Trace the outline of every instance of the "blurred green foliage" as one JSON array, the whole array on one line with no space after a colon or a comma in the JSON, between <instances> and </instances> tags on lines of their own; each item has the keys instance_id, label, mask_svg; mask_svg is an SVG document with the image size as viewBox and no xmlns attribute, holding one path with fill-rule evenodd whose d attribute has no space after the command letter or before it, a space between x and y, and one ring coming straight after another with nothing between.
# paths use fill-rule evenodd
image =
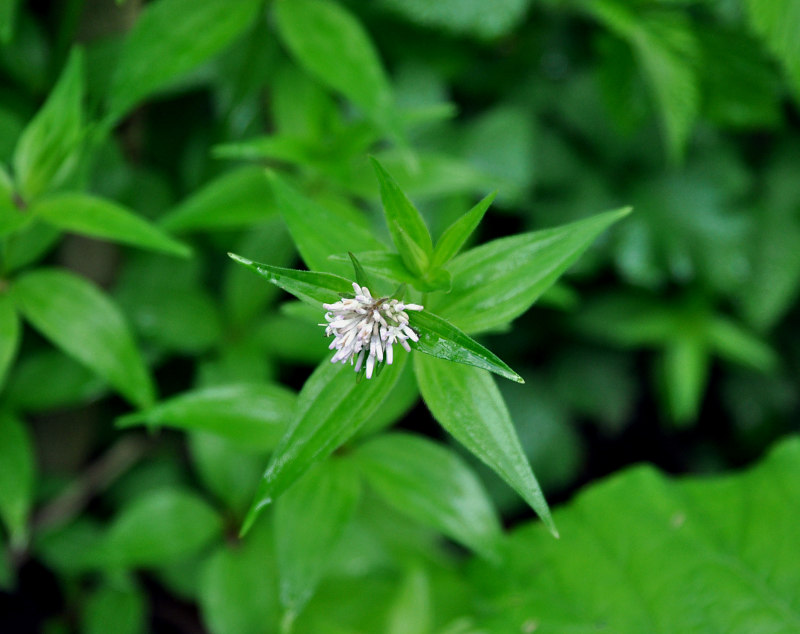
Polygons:
<instances>
[{"instance_id":1,"label":"blurred green foliage","mask_svg":"<svg viewBox=\"0 0 800 634\"><path fill-rule=\"evenodd\" d=\"M798 441L780 438L797 430L800 341L797 331L800 268L800 10L793 0L476 0L359 2L344 0L73 0L34 3L0 0L0 631L467 634L480 632L667 631L793 632L798 630ZM446 321L420 314L421 346L367 383L331 364L318 323L324 310L290 300L284 289L306 300L355 278L350 251L383 295L406 282L409 296ZM429 355L439 338L450 342L442 354L527 382L521 386ZM531 519L525 502L550 518L531 465L553 506L558 542ZM270 284L225 256L229 251L259 265ZM717 475L676 481L638 460L672 472ZM608 229L622 214L596 214L630 204L636 211ZM300 277L286 270L304 267L329 277ZM745 474L722 474L767 456ZM237 537L246 517L253 529Z\"/></svg>"}]
</instances>

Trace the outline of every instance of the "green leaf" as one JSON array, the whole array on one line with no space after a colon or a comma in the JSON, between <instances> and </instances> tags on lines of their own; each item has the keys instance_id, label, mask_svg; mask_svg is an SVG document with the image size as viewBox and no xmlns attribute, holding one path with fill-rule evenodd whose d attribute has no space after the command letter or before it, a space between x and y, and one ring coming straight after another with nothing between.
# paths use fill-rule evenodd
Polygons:
<instances>
[{"instance_id":1,"label":"green leaf","mask_svg":"<svg viewBox=\"0 0 800 634\"><path fill-rule=\"evenodd\" d=\"M62 230L113 241L188 258L191 253L190 248L172 238L134 212L111 201L82 193L73 192L52 195L36 201L30 208L30 212Z\"/></svg>"},{"instance_id":2,"label":"green leaf","mask_svg":"<svg viewBox=\"0 0 800 634\"><path fill-rule=\"evenodd\" d=\"M388 123L393 101L391 88L375 48L368 35L357 19L338 3L327 0L293 0L289 2L278 2L274 4L279 35L296 60L312 75L325 86L343 94L375 121L384 125Z\"/></svg>"},{"instance_id":3,"label":"green leaf","mask_svg":"<svg viewBox=\"0 0 800 634\"><path fill-rule=\"evenodd\" d=\"M14 189L14 184L2 165L0 165L0 237L15 233L26 226L31 221L31 217L27 212L24 202L18 196Z\"/></svg>"},{"instance_id":4,"label":"green leaf","mask_svg":"<svg viewBox=\"0 0 800 634\"><path fill-rule=\"evenodd\" d=\"M433 619L430 582L423 568L416 566L411 568L406 572L394 601L390 607L386 629L387 634L426 634L432 631L431 624ZM459 630L454 629L452 634L458 634ZM451 632L450 628L442 631Z\"/></svg>"},{"instance_id":5,"label":"green leaf","mask_svg":"<svg viewBox=\"0 0 800 634\"><path fill-rule=\"evenodd\" d=\"M32 443L25 425L7 412L0 411L0 517L8 528L12 543L19 544L24 543L28 515L33 501L35 463Z\"/></svg>"},{"instance_id":6,"label":"green leaf","mask_svg":"<svg viewBox=\"0 0 800 634\"><path fill-rule=\"evenodd\" d=\"M490 7L480 0L439 0L433 3L423 0L382 0L379 2L408 20L433 30L442 30L461 35L469 35L483 39L496 38L508 33L523 20L532 0L494 0Z\"/></svg>"},{"instance_id":7,"label":"green leaf","mask_svg":"<svg viewBox=\"0 0 800 634\"><path fill-rule=\"evenodd\" d=\"M223 436L202 432L194 432L189 435L188 444L193 466L200 480L207 490L219 500L239 518L243 516L251 501L267 460L265 451L252 447L245 447L227 440Z\"/></svg>"},{"instance_id":8,"label":"green leaf","mask_svg":"<svg viewBox=\"0 0 800 634\"><path fill-rule=\"evenodd\" d=\"M659 373L663 388L663 395L669 415L677 425L686 425L696 420L698 415L708 379L710 367L710 357L705 342L696 337L688 336L676 340L667 345L659 363Z\"/></svg>"},{"instance_id":9,"label":"green leaf","mask_svg":"<svg viewBox=\"0 0 800 634\"><path fill-rule=\"evenodd\" d=\"M280 580L280 600L287 613L285 619L291 622L311 597L326 568L332 552L354 512L360 494L359 481L351 464L337 460L328 460L316 466L295 483L276 503L275 522L276 551Z\"/></svg>"},{"instance_id":10,"label":"green leaf","mask_svg":"<svg viewBox=\"0 0 800 634\"><path fill-rule=\"evenodd\" d=\"M685 14L675 11L666 11L637 14L624 3L613 0L583 0L582 5L631 47L648 83L660 115L669 157L674 161L681 159L693 125L699 111L700 101L699 82L695 68L698 60L699 50L691 25Z\"/></svg>"},{"instance_id":11,"label":"green leaf","mask_svg":"<svg viewBox=\"0 0 800 634\"><path fill-rule=\"evenodd\" d=\"M707 336L710 344L719 356L733 362L741 364L763 372L769 372L775 370L779 362L778 356L771 347L750 333L733 321L719 315L709 319Z\"/></svg>"},{"instance_id":12,"label":"green leaf","mask_svg":"<svg viewBox=\"0 0 800 634\"><path fill-rule=\"evenodd\" d=\"M44 105L23 132L15 148L13 160L14 172L22 197L28 201L47 189L57 186L75 165L77 150L83 133L82 106L84 75L83 56L79 49L74 49L71 54L58 81Z\"/></svg>"},{"instance_id":13,"label":"green leaf","mask_svg":"<svg viewBox=\"0 0 800 634\"><path fill-rule=\"evenodd\" d=\"M295 395L288 389L278 385L262 384L237 384L239 385L216 386L186 392L141 411L129 414L117 419L118 426L125 428L137 425L164 426L180 429L209 432L240 444L260 449L273 449L282 436L292 415L295 403Z\"/></svg>"},{"instance_id":14,"label":"green leaf","mask_svg":"<svg viewBox=\"0 0 800 634\"><path fill-rule=\"evenodd\" d=\"M399 433L392 433L379 436L358 448L353 455L371 486L391 505L420 522L436 529L467 547L487 557L496 557L498 543L501 536L500 524L491 502L478 478L457 454L423 437Z\"/></svg>"},{"instance_id":15,"label":"green leaf","mask_svg":"<svg viewBox=\"0 0 800 634\"><path fill-rule=\"evenodd\" d=\"M11 288L11 295L18 309L31 324L58 347L105 379L133 404L144 408L152 403L154 391L152 381L123 316L115 304L89 282L68 272L54 269L37 269L18 278Z\"/></svg>"},{"instance_id":16,"label":"green leaf","mask_svg":"<svg viewBox=\"0 0 800 634\"><path fill-rule=\"evenodd\" d=\"M6 375L15 357L19 345L20 335L20 324L16 309L12 301L5 292L0 291L0 391L2 391Z\"/></svg>"},{"instance_id":17,"label":"green leaf","mask_svg":"<svg viewBox=\"0 0 800 634\"><path fill-rule=\"evenodd\" d=\"M783 442L763 463L745 473L715 477L669 478L649 466L636 466L595 485L554 513L564 539L554 543L538 525L525 525L508 540L504 566L476 565L469 575L484 603L475 630L491 632L516 632L527 624L538 632L593 632L601 625L614 634L639 634L643 632L726 632L730 634L787 633L800 630L800 571L795 562L800 543L797 528L800 517L796 501L800 496L800 441L795 437Z\"/></svg>"},{"instance_id":18,"label":"green leaf","mask_svg":"<svg viewBox=\"0 0 800 634\"><path fill-rule=\"evenodd\" d=\"M554 535L558 535L542 492L525 455L503 399L490 375L485 370L452 363L426 356L415 355L414 366L423 399L433 415L442 426L469 450L489 466L532 507Z\"/></svg>"},{"instance_id":19,"label":"green leaf","mask_svg":"<svg viewBox=\"0 0 800 634\"><path fill-rule=\"evenodd\" d=\"M328 256L346 251L358 252L376 250L385 250L384 245L374 238L368 229L349 220L320 205L296 191L274 172L267 172L275 200L304 261L310 269L347 275L351 268L348 264L335 263L328 260Z\"/></svg>"},{"instance_id":20,"label":"green leaf","mask_svg":"<svg viewBox=\"0 0 800 634\"><path fill-rule=\"evenodd\" d=\"M160 0L146 6L126 39L120 58L115 68L108 103L109 121L113 123L120 118L139 101L183 75L221 50L250 25L261 5L260 0L240 0L232 4L226 0L206 0L199 4L191 0Z\"/></svg>"},{"instance_id":21,"label":"green leaf","mask_svg":"<svg viewBox=\"0 0 800 634\"><path fill-rule=\"evenodd\" d=\"M147 621L146 600L141 590L127 578L124 582L106 583L92 593L84 605L81 622L81 632L88 634L106 634L111 631L117 634L140 634L145 631Z\"/></svg>"},{"instance_id":22,"label":"green leaf","mask_svg":"<svg viewBox=\"0 0 800 634\"><path fill-rule=\"evenodd\" d=\"M274 204L272 194L263 168L247 166L226 173L207 184L178 205L160 220L160 225L170 232L244 227L263 222L274 216L277 211Z\"/></svg>"},{"instance_id":23,"label":"green leaf","mask_svg":"<svg viewBox=\"0 0 800 634\"><path fill-rule=\"evenodd\" d=\"M232 546L227 544L220 547L204 564L201 576L198 600L202 612L204 625L214 634L276 634L278 630L279 613L278 600L278 583L275 573L276 567L271 524L260 522L245 540Z\"/></svg>"},{"instance_id":24,"label":"green leaf","mask_svg":"<svg viewBox=\"0 0 800 634\"><path fill-rule=\"evenodd\" d=\"M431 305L432 310L468 333L484 331L502 326L523 313L566 271L607 227L627 215L632 210L628 207L590 217L586 219L549 229L497 239L466 252L452 260L448 267L453 276L452 292Z\"/></svg>"},{"instance_id":25,"label":"green leaf","mask_svg":"<svg viewBox=\"0 0 800 634\"><path fill-rule=\"evenodd\" d=\"M490 371L518 383L524 383L523 379L506 364L489 350L443 319L427 311L409 313L409 324L419 333L419 342L408 342L413 349L437 358L477 367Z\"/></svg>"},{"instance_id":26,"label":"green leaf","mask_svg":"<svg viewBox=\"0 0 800 634\"><path fill-rule=\"evenodd\" d=\"M443 266L456 256L469 237L480 223L496 196L498 192L492 192L478 203L470 210L448 227L438 240L434 250L431 262L431 268L437 268Z\"/></svg>"},{"instance_id":27,"label":"green leaf","mask_svg":"<svg viewBox=\"0 0 800 634\"><path fill-rule=\"evenodd\" d=\"M420 213L408 198L391 175L387 172L375 158L371 159L380 187L380 192L387 224L394 243L401 257L409 270L420 276L428 269L433 249L431 238L427 227Z\"/></svg>"},{"instance_id":28,"label":"green leaf","mask_svg":"<svg viewBox=\"0 0 800 634\"><path fill-rule=\"evenodd\" d=\"M800 6L791 0L746 0L750 21L772 52L783 65L794 87L795 95L800 95L800 41L796 38L796 34L800 28Z\"/></svg>"},{"instance_id":29,"label":"green leaf","mask_svg":"<svg viewBox=\"0 0 800 634\"><path fill-rule=\"evenodd\" d=\"M370 280L366 272L361 264L352 252L348 252L348 257L350 258L354 271L356 281L360 286L370 288L375 288L370 282Z\"/></svg>"},{"instance_id":30,"label":"green leaf","mask_svg":"<svg viewBox=\"0 0 800 634\"><path fill-rule=\"evenodd\" d=\"M421 278L410 272L399 255L385 251L369 251L358 254L359 261L366 272L380 278L413 286L423 292L443 291L448 292L452 284L452 279L450 273L443 269L431 270ZM329 260L338 261L346 261L347 256L340 254L330 256ZM375 290L370 286L370 290Z\"/></svg>"},{"instance_id":31,"label":"green leaf","mask_svg":"<svg viewBox=\"0 0 800 634\"><path fill-rule=\"evenodd\" d=\"M213 509L197 495L182 490L162 489L143 494L120 511L105 535L97 545L96 560L101 567L116 568L157 567L189 557L203 548L221 535L222 522Z\"/></svg>"},{"instance_id":32,"label":"green leaf","mask_svg":"<svg viewBox=\"0 0 800 634\"><path fill-rule=\"evenodd\" d=\"M273 454L243 526L242 534L248 530L264 507L272 502L313 465L322 460L351 438L372 415L391 392L402 372L408 356L398 349L395 363L370 380L356 382L356 376L350 366L323 361L307 381L300 393L294 420Z\"/></svg>"},{"instance_id":33,"label":"green leaf","mask_svg":"<svg viewBox=\"0 0 800 634\"><path fill-rule=\"evenodd\" d=\"M318 308L323 311L321 304L338 300L340 294L353 294L353 285L349 280L334 274L283 268L254 262L237 254L228 253L229 257L254 271L272 283L290 293L299 299Z\"/></svg>"}]
</instances>

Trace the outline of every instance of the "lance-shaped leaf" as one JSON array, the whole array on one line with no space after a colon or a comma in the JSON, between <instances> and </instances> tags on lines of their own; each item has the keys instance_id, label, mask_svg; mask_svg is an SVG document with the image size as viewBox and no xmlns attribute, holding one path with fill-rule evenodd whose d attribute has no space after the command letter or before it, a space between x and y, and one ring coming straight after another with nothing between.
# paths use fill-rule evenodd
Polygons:
<instances>
[{"instance_id":1,"label":"lance-shaped leaf","mask_svg":"<svg viewBox=\"0 0 800 634\"><path fill-rule=\"evenodd\" d=\"M371 158L379 182L381 198L383 205L387 224L394 243L401 257L409 270L421 276L427 269L429 265L429 259L433 252L433 246L428 229L420 213L392 177L380 164L376 159Z\"/></svg>"},{"instance_id":2,"label":"lance-shaped leaf","mask_svg":"<svg viewBox=\"0 0 800 634\"><path fill-rule=\"evenodd\" d=\"M328 271L345 275L351 270L350 265L331 262L329 256L349 250L355 252L385 249L384 245L374 237L367 227L356 223L332 211L301 194L272 171L267 174L276 203L297 247L304 261L309 268L318 271Z\"/></svg>"},{"instance_id":3,"label":"lance-shaped leaf","mask_svg":"<svg viewBox=\"0 0 800 634\"><path fill-rule=\"evenodd\" d=\"M7 371L14 359L19 345L20 331L19 317L18 317L15 306L7 294L0 294L0 389L2 389Z\"/></svg>"},{"instance_id":4,"label":"lance-shaped leaf","mask_svg":"<svg viewBox=\"0 0 800 634\"><path fill-rule=\"evenodd\" d=\"M238 384L209 387L187 392L142 411L129 414L118 419L117 424L121 427L129 427L137 425L164 426L180 429L209 432L255 449L272 449L281 438L293 413L296 397L291 391L279 385L259 384Z\"/></svg>"},{"instance_id":5,"label":"lance-shaped leaf","mask_svg":"<svg viewBox=\"0 0 800 634\"><path fill-rule=\"evenodd\" d=\"M353 283L342 277L333 274L284 268L265 264L257 263L238 255L229 253L232 259L249 268L265 278L270 282L290 293L299 299L322 310L321 304L339 300L339 294L353 294Z\"/></svg>"},{"instance_id":6,"label":"lance-shaped leaf","mask_svg":"<svg viewBox=\"0 0 800 634\"><path fill-rule=\"evenodd\" d=\"M276 550L280 581L280 600L286 611L285 621L291 622L311 597L327 566L331 554L355 509L360 493L358 477L351 463L335 460L328 460L316 466L295 483L276 504L275 521Z\"/></svg>"},{"instance_id":7,"label":"lance-shaped leaf","mask_svg":"<svg viewBox=\"0 0 800 634\"><path fill-rule=\"evenodd\" d=\"M409 313L409 322L419 335L419 341L413 342L409 341L410 346L417 351L439 358L484 369L519 383L524 383L523 379L498 357L486 348L457 328L440 317L427 311Z\"/></svg>"},{"instance_id":8,"label":"lance-shaped leaf","mask_svg":"<svg viewBox=\"0 0 800 634\"><path fill-rule=\"evenodd\" d=\"M83 112L82 107L84 74L83 55L77 48L71 54L58 81L44 105L23 132L15 148L13 160L14 171L22 196L31 199L56 184L72 167L83 130Z\"/></svg>"},{"instance_id":9,"label":"lance-shaped leaf","mask_svg":"<svg viewBox=\"0 0 800 634\"><path fill-rule=\"evenodd\" d=\"M501 238L470 250L452 260L448 267L453 276L452 291L431 305L432 310L468 333L483 331L502 326L526 311L578 258L602 231L630 212L630 208L623 208L550 229Z\"/></svg>"},{"instance_id":10,"label":"lance-shaped leaf","mask_svg":"<svg viewBox=\"0 0 800 634\"><path fill-rule=\"evenodd\" d=\"M399 348L393 364L371 379L358 382L351 366L323 361L307 381L299 395L295 418L273 454L242 528L242 533L247 532L263 508L271 503L313 465L325 458L352 437L380 406L399 378L407 357Z\"/></svg>"},{"instance_id":11,"label":"lance-shaped leaf","mask_svg":"<svg viewBox=\"0 0 800 634\"><path fill-rule=\"evenodd\" d=\"M501 533L499 521L486 492L476 475L459 456L452 451L423 437L399 433L392 433L379 436L361 446L354 452L354 456L372 487L390 504L411 517L438 530L469 548L489 557L496 556L496 550Z\"/></svg>"},{"instance_id":12,"label":"lance-shaped leaf","mask_svg":"<svg viewBox=\"0 0 800 634\"><path fill-rule=\"evenodd\" d=\"M537 513L554 535L558 535L547 504L523 450L502 396L490 375L481 369L452 363L422 355L414 355L414 366L423 399L437 421L462 444L490 467L517 492Z\"/></svg>"},{"instance_id":13,"label":"lance-shaped leaf","mask_svg":"<svg viewBox=\"0 0 800 634\"><path fill-rule=\"evenodd\" d=\"M34 482L34 459L32 443L24 424L7 412L0 412L0 518L5 524L13 542L23 542L28 513L32 505Z\"/></svg>"},{"instance_id":14,"label":"lance-shaped leaf","mask_svg":"<svg viewBox=\"0 0 800 634\"><path fill-rule=\"evenodd\" d=\"M359 261L366 272L380 278L411 285L422 292L449 291L452 284L451 274L445 269L430 270L421 277L414 274L409 271L399 254L383 251L371 251L357 254ZM330 259L336 261L346 261L347 256L340 254L330 256Z\"/></svg>"},{"instance_id":15,"label":"lance-shaped leaf","mask_svg":"<svg viewBox=\"0 0 800 634\"><path fill-rule=\"evenodd\" d=\"M35 202L31 207L30 211L49 223L63 230L140 247L184 257L188 257L191 252L187 246L174 239L130 210L108 200L82 193L71 192L52 195Z\"/></svg>"},{"instance_id":16,"label":"lance-shaped leaf","mask_svg":"<svg viewBox=\"0 0 800 634\"><path fill-rule=\"evenodd\" d=\"M457 255L461 248L480 223L489 207L498 193L494 192L484 198L471 209L448 227L438 240L433 253L431 264L433 269L444 265Z\"/></svg>"},{"instance_id":17,"label":"lance-shaped leaf","mask_svg":"<svg viewBox=\"0 0 800 634\"><path fill-rule=\"evenodd\" d=\"M18 309L33 326L65 352L94 371L116 388L131 402L141 407L152 404L154 390L150 376L121 311L112 301L89 282L69 272L51 269L37 269L18 278L11 287L11 295Z\"/></svg>"},{"instance_id":18,"label":"lance-shaped leaf","mask_svg":"<svg viewBox=\"0 0 800 634\"><path fill-rule=\"evenodd\" d=\"M223 174L183 201L161 219L159 224L168 231L186 231L244 227L263 222L276 215L277 211L271 193L264 169L260 167L247 166Z\"/></svg>"}]
</instances>

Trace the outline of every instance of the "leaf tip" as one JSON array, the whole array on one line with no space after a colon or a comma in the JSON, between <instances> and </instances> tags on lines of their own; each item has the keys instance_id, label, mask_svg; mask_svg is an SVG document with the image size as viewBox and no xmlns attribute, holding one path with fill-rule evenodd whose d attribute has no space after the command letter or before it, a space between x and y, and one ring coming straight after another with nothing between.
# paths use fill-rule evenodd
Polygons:
<instances>
[{"instance_id":1,"label":"leaf tip","mask_svg":"<svg viewBox=\"0 0 800 634\"><path fill-rule=\"evenodd\" d=\"M272 502L272 498L264 498L251 506L243 522L240 530L238 536L240 539L246 536L246 534L250 531L261 512L261 510Z\"/></svg>"},{"instance_id":2,"label":"leaf tip","mask_svg":"<svg viewBox=\"0 0 800 634\"><path fill-rule=\"evenodd\" d=\"M232 259L246 266L253 265L253 261L228 251L227 255Z\"/></svg>"}]
</instances>

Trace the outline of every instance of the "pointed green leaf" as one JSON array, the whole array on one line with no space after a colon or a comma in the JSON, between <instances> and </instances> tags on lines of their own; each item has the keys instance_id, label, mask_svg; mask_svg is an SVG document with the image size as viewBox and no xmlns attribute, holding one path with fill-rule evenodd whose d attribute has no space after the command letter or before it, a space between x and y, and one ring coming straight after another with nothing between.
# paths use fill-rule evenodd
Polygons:
<instances>
[{"instance_id":1,"label":"pointed green leaf","mask_svg":"<svg viewBox=\"0 0 800 634\"><path fill-rule=\"evenodd\" d=\"M276 504L275 517L276 552L280 579L280 600L287 613L286 620L291 621L301 610L311 597L326 568L332 552L350 519L358 501L360 490L357 475L350 463L337 460L328 460L314 467L288 489Z\"/></svg>"},{"instance_id":2,"label":"pointed green leaf","mask_svg":"<svg viewBox=\"0 0 800 634\"><path fill-rule=\"evenodd\" d=\"M532 507L554 535L558 535L547 504L522 448L504 401L492 378L486 371L421 355L414 355L414 366L423 399L437 421L462 444L490 467L504 480Z\"/></svg>"},{"instance_id":3,"label":"pointed green leaf","mask_svg":"<svg viewBox=\"0 0 800 634\"><path fill-rule=\"evenodd\" d=\"M7 412L0 411L0 517L7 527L12 543L24 542L28 514L32 505L34 489L34 457L32 441L24 424Z\"/></svg>"},{"instance_id":4,"label":"pointed green leaf","mask_svg":"<svg viewBox=\"0 0 800 634\"><path fill-rule=\"evenodd\" d=\"M19 0L0 0L0 43L6 45L10 43L13 37L16 21L16 17L19 7Z\"/></svg>"},{"instance_id":5,"label":"pointed green leaf","mask_svg":"<svg viewBox=\"0 0 800 634\"><path fill-rule=\"evenodd\" d=\"M800 6L791 0L747 0L746 4L751 24L764 40L771 51L783 65L792 84L796 96L800 96L800 43L795 36L800 28Z\"/></svg>"},{"instance_id":6,"label":"pointed green leaf","mask_svg":"<svg viewBox=\"0 0 800 634\"><path fill-rule=\"evenodd\" d=\"M377 277L413 286L423 292L443 291L448 293L452 284L452 278L449 272L443 269L430 270L421 278L409 271L399 254L382 251L370 251L357 254L359 261L365 271ZM332 261L345 261L347 256L340 254L329 256Z\"/></svg>"},{"instance_id":7,"label":"pointed green leaf","mask_svg":"<svg viewBox=\"0 0 800 634\"><path fill-rule=\"evenodd\" d=\"M140 567L156 567L186 558L197 552L220 536L223 524L214 510L196 494L176 489L162 489L142 494L118 513L108 531L97 544L95 560L100 566L129 568Z\"/></svg>"},{"instance_id":8,"label":"pointed green leaf","mask_svg":"<svg viewBox=\"0 0 800 634\"><path fill-rule=\"evenodd\" d=\"M11 295L18 309L31 324L58 347L105 379L135 405L146 407L153 402L153 385L147 369L120 310L110 299L89 282L69 272L53 269L37 269L18 278L11 288Z\"/></svg>"},{"instance_id":9,"label":"pointed green leaf","mask_svg":"<svg viewBox=\"0 0 800 634\"><path fill-rule=\"evenodd\" d=\"M453 259L448 267L454 277L452 291L431 305L432 310L468 333L483 331L502 326L523 313L564 273L606 228L629 213L631 208L623 208L554 228L497 239L466 252Z\"/></svg>"},{"instance_id":10,"label":"pointed green leaf","mask_svg":"<svg viewBox=\"0 0 800 634\"><path fill-rule=\"evenodd\" d=\"M264 168L247 166L226 173L213 180L184 200L160 220L159 224L165 229L172 232L246 227L272 218L277 212Z\"/></svg>"},{"instance_id":11,"label":"pointed green leaf","mask_svg":"<svg viewBox=\"0 0 800 634\"><path fill-rule=\"evenodd\" d=\"M83 132L83 115L82 106L84 77L83 56L79 49L74 49L71 54L57 83L46 102L23 132L16 146L13 159L14 172L22 197L27 200L56 185L64 178L74 165L76 154Z\"/></svg>"},{"instance_id":12,"label":"pointed green leaf","mask_svg":"<svg viewBox=\"0 0 800 634\"><path fill-rule=\"evenodd\" d=\"M340 4L327 0L291 0L274 4L279 35L298 63L324 85L343 94L378 123L386 123L393 101L391 88L376 50L367 33L355 17Z\"/></svg>"},{"instance_id":13,"label":"pointed green leaf","mask_svg":"<svg viewBox=\"0 0 800 634\"><path fill-rule=\"evenodd\" d=\"M204 388L183 393L175 397L159 403L148 409L123 416L117 420L117 425L124 428L142 425L209 432L255 449L272 449L281 438L293 413L296 397L291 391L279 385L261 384L237 384Z\"/></svg>"},{"instance_id":14,"label":"pointed green leaf","mask_svg":"<svg viewBox=\"0 0 800 634\"><path fill-rule=\"evenodd\" d=\"M369 483L389 504L418 521L434 528L462 544L488 557L496 556L496 549L501 536L500 523L486 492L476 475L459 456L452 451L423 437L400 433L390 433L379 436L359 447L353 454Z\"/></svg>"},{"instance_id":15,"label":"pointed green leaf","mask_svg":"<svg viewBox=\"0 0 800 634\"><path fill-rule=\"evenodd\" d=\"M334 302L338 300L340 294L348 294L352 295L354 291L352 282L344 278L334 274L283 268L270 265L257 263L236 254L228 253L231 258L254 271L272 283L290 293L299 299L318 308L323 313L322 303Z\"/></svg>"},{"instance_id":16,"label":"pointed green leaf","mask_svg":"<svg viewBox=\"0 0 800 634\"><path fill-rule=\"evenodd\" d=\"M19 318L13 303L6 293L0 291L0 391L2 390L7 372L15 357L19 345L20 333L20 329Z\"/></svg>"},{"instance_id":17,"label":"pointed green leaf","mask_svg":"<svg viewBox=\"0 0 800 634\"><path fill-rule=\"evenodd\" d=\"M800 510L800 440L795 436L778 445L761 464L742 473L675 479L647 466L635 466L590 487L554 513L564 539L556 543L537 525L523 525L508 541L503 566L477 563L468 576L483 600L475 632L518 632L524 622L537 632L597 632L599 623L603 630L617 634L640 634L644 632L724 632L731 634L775 633L786 634L800 631L800 570L798 566Z\"/></svg>"},{"instance_id":18,"label":"pointed green leaf","mask_svg":"<svg viewBox=\"0 0 800 634\"><path fill-rule=\"evenodd\" d=\"M734 362L742 364L763 372L773 371L778 365L779 361L776 352L768 345L733 321L719 315L710 318L707 326L709 342L719 356Z\"/></svg>"},{"instance_id":19,"label":"pointed green leaf","mask_svg":"<svg viewBox=\"0 0 800 634\"><path fill-rule=\"evenodd\" d=\"M126 39L120 58L115 67L108 103L109 121L114 122L120 118L139 101L184 74L222 49L251 23L261 6L260 0L238 0L232 3L227 0L204 0L201 4L191 0L160 0L146 6Z\"/></svg>"},{"instance_id":20,"label":"pointed green leaf","mask_svg":"<svg viewBox=\"0 0 800 634\"><path fill-rule=\"evenodd\" d=\"M113 583L107 583L92 592L84 604L81 622L81 631L85 634L106 634L112 631L116 634L139 634L145 630L147 619L147 603L142 591L129 579L120 580L116 578Z\"/></svg>"},{"instance_id":21,"label":"pointed green leaf","mask_svg":"<svg viewBox=\"0 0 800 634\"><path fill-rule=\"evenodd\" d=\"M350 365L334 364L325 359L306 382L300 393L294 420L272 456L242 529L243 534L249 529L263 508L273 501L314 464L322 460L351 438L381 405L401 375L407 356L398 348L394 364L372 379L356 382L356 375Z\"/></svg>"},{"instance_id":22,"label":"pointed green leaf","mask_svg":"<svg viewBox=\"0 0 800 634\"><path fill-rule=\"evenodd\" d=\"M301 194L273 172L268 172L268 178L278 207L304 261L309 268L316 271L325 271L347 275L351 268L349 264L335 263L328 260L329 256L349 250L355 252L386 249L371 233L367 228L333 212Z\"/></svg>"},{"instance_id":23,"label":"pointed green leaf","mask_svg":"<svg viewBox=\"0 0 800 634\"><path fill-rule=\"evenodd\" d=\"M706 342L696 336L687 336L674 340L668 344L659 361L659 371L666 408L673 421L679 425L687 425L695 421L698 415L708 380L711 360Z\"/></svg>"},{"instance_id":24,"label":"pointed green leaf","mask_svg":"<svg viewBox=\"0 0 800 634\"><path fill-rule=\"evenodd\" d=\"M435 247L431 263L431 268L437 268L443 266L456 256L464 244L480 223L489 207L495 199L497 192L493 192L484 198L470 210L450 225L440 237Z\"/></svg>"},{"instance_id":25,"label":"pointed green leaf","mask_svg":"<svg viewBox=\"0 0 800 634\"><path fill-rule=\"evenodd\" d=\"M174 239L132 211L111 201L82 193L73 192L51 195L35 202L30 208L30 212L62 230L131 245L184 257L188 257L191 253L189 247Z\"/></svg>"},{"instance_id":26,"label":"pointed green leaf","mask_svg":"<svg viewBox=\"0 0 800 634\"><path fill-rule=\"evenodd\" d=\"M426 311L415 312L411 311L409 315L409 323L417 332L419 336L419 342L409 342L410 346L417 351L439 358L488 370L518 383L524 383L523 379L506 364L493 353L451 324L436 315Z\"/></svg>"},{"instance_id":27,"label":"pointed green leaf","mask_svg":"<svg viewBox=\"0 0 800 634\"><path fill-rule=\"evenodd\" d=\"M420 275L428 269L429 259L433 252L433 246L428 229L420 213L402 190L394 179L381 165L375 158L371 158L372 163L379 182L381 199L383 204L386 220L394 243L407 267L413 272Z\"/></svg>"},{"instance_id":28,"label":"pointed green leaf","mask_svg":"<svg viewBox=\"0 0 800 634\"><path fill-rule=\"evenodd\" d=\"M348 252L348 255L351 261L354 270L355 280L360 286L374 289L375 287L371 283L367 274L360 262L352 252Z\"/></svg>"}]
</instances>

